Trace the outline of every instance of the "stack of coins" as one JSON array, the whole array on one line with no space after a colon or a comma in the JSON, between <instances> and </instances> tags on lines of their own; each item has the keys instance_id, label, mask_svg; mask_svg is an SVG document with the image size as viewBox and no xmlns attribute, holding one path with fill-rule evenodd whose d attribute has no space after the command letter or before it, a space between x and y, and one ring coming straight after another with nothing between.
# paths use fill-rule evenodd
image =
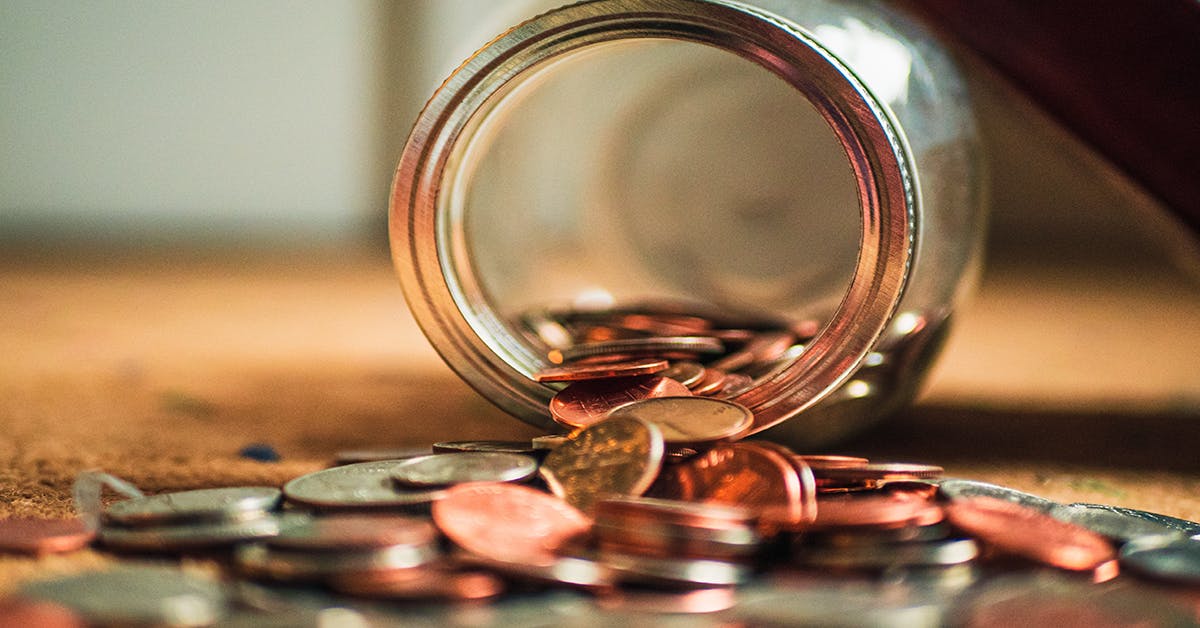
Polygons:
<instances>
[{"instance_id":1,"label":"stack of coins","mask_svg":"<svg viewBox=\"0 0 1200 628\"><path fill-rule=\"evenodd\" d=\"M279 515L274 512L281 503L282 492L274 487L232 487L174 492L129 499L111 504L103 513L99 541L112 550L140 552L177 552L212 549L272 536L300 521L296 515Z\"/></svg>"}]
</instances>

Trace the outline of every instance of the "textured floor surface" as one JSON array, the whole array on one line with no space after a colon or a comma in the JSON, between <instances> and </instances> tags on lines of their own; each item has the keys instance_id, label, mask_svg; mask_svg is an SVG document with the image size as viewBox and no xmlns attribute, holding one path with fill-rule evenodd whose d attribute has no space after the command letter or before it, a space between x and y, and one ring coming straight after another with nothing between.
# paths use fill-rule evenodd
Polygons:
<instances>
[{"instance_id":1,"label":"textured floor surface","mask_svg":"<svg viewBox=\"0 0 1200 628\"><path fill-rule=\"evenodd\" d=\"M388 260L378 253L312 252L98 255L67 259L8 259L0 268L0 516L64 516L73 512L69 488L79 470L99 468L128 480L147 492L239 484L278 484L327 464L338 450L421 445L448 439L533 437L540 432L502 414L476 395L439 361L409 317ZM976 299L959 313L958 325L919 405L838 451L943 465L954 475L997 482L1060 500L1112 503L1200 520L1200 383L1193 364L1200 347L1200 292L1177 277L1155 271L1080 269L1069 271L1009 267L988 271ZM75 570L113 559L102 553L87 551L39 560L0 556L0 593L31 575ZM281 455L280 462L254 462L237 454L251 444L267 444Z\"/></svg>"}]
</instances>

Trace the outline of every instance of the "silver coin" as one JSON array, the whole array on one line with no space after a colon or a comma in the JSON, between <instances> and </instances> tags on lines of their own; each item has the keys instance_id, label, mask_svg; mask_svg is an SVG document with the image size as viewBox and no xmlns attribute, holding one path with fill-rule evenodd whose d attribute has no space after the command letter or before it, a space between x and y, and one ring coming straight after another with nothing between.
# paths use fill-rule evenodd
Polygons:
<instances>
[{"instance_id":1,"label":"silver coin","mask_svg":"<svg viewBox=\"0 0 1200 628\"><path fill-rule=\"evenodd\" d=\"M68 608L85 618L89 625L120 626L141 625L186 626L207 626L215 624L227 615L229 603L227 592L219 582L173 568L153 566L120 566L113 569L27 583L19 591L24 597L51 602Z\"/></svg>"},{"instance_id":2,"label":"silver coin","mask_svg":"<svg viewBox=\"0 0 1200 628\"><path fill-rule=\"evenodd\" d=\"M1068 506L1075 508L1084 508L1092 510L1105 510L1162 525L1187 536L1195 538L1200 536L1200 522L1196 522L1166 515L1136 509L1099 504L1085 503L1073 503Z\"/></svg>"},{"instance_id":3,"label":"silver coin","mask_svg":"<svg viewBox=\"0 0 1200 628\"><path fill-rule=\"evenodd\" d=\"M1010 488L979 481L954 478L945 478L936 482L940 495L951 500L979 497L988 497L1012 502L1047 513L1060 504L1051 500Z\"/></svg>"},{"instance_id":4,"label":"silver coin","mask_svg":"<svg viewBox=\"0 0 1200 628\"><path fill-rule=\"evenodd\" d=\"M1157 521L1136 517L1111 507L1098 507L1063 505L1053 509L1048 513L1054 518L1080 526L1120 543L1126 543L1140 537L1172 535L1183 538L1183 534L1176 530Z\"/></svg>"},{"instance_id":5,"label":"silver coin","mask_svg":"<svg viewBox=\"0 0 1200 628\"><path fill-rule=\"evenodd\" d=\"M1131 571L1160 580L1193 586L1200 585L1200 542L1175 535L1155 537L1143 537L1126 543L1118 554L1121 566Z\"/></svg>"},{"instance_id":6,"label":"silver coin","mask_svg":"<svg viewBox=\"0 0 1200 628\"><path fill-rule=\"evenodd\" d=\"M283 487L284 494L289 501L315 508L329 510L380 509L386 508L400 509L426 506L445 495L445 490L404 491L397 488L391 477L396 468L407 461L401 460L358 463L322 470L292 480Z\"/></svg>"},{"instance_id":7,"label":"silver coin","mask_svg":"<svg viewBox=\"0 0 1200 628\"><path fill-rule=\"evenodd\" d=\"M754 415L748 408L734 402L704 397L657 397L634 401L618 407L610 413L609 417L631 416L658 426L662 433L664 443L671 445L692 445L736 438L744 433L753 425Z\"/></svg>"},{"instance_id":8,"label":"silver coin","mask_svg":"<svg viewBox=\"0 0 1200 628\"><path fill-rule=\"evenodd\" d=\"M754 586L740 592L740 600L732 615L740 623L752 626L817 626L875 628L938 628L952 624L947 622L947 611L939 601L941 596L920 595L907 587L888 586L882 583L815 577L794 578L774 583L768 581L766 587Z\"/></svg>"},{"instance_id":9,"label":"silver coin","mask_svg":"<svg viewBox=\"0 0 1200 628\"><path fill-rule=\"evenodd\" d=\"M621 582L663 585L704 587L731 586L747 582L753 576L750 565L727 561L673 557L653 557L600 550L598 559L613 571Z\"/></svg>"},{"instance_id":10,"label":"silver coin","mask_svg":"<svg viewBox=\"0 0 1200 628\"><path fill-rule=\"evenodd\" d=\"M945 521L922 526L907 526L896 528L867 528L860 530L837 530L808 532L803 537L803 541L806 545L839 546L874 546L887 543L903 543L936 541L948 539L953 529Z\"/></svg>"},{"instance_id":11,"label":"silver coin","mask_svg":"<svg viewBox=\"0 0 1200 628\"><path fill-rule=\"evenodd\" d=\"M503 453L533 456L541 454L527 441L476 440L466 441L447 441L435 443L432 448L433 453L475 453L479 452L490 453Z\"/></svg>"},{"instance_id":12,"label":"silver coin","mask_svg":"<svg viewBox=\"0 0 1200 628\"><path fill-rule=\"evenodd\" d=\"M796 561L807 566L827 568L877 570L901 567L936 567L958 565L973 561L979 554L978 546L973 539L955 539L949 540L918 543L901 543L849 546L811 546L803 548L795 554Z\"/></svg>"},{"instance_id":13,"label":"silver coin","mask_svg":"<svg viewBox=\"0 0 1200 628\"><path fill-rule=\"evenodd\" d=\"M334 514L317 517L310 517L304 523L281 530L280 534L263 542L266 546L277 549L314 552L355 551L401 545L430 545L438 540L437 528L428 519L395 514Z\"/></svg>"},{"instance_id":14,"label":"silver coin","mask_svg":"<svg viewBox=\"0 0 1200 628\"><path fill-rule=\"evenodd\" d=\"M157 526L124 527L109 525L101 528L98 537L102 545L115 550L138 552L170 552L227 546L276 536L285 528L303 524L309 516L298 513L287 513L280 515L266 514L258 518L239 521L202 522Z\"/></svg>"},{"instance_id":15,"label":"silver coin","mask_svg":"<svg viewBox=\"0 0 1200 628\"><path fill-rule=\"evenodd\" d=\"M514 579L544 584L559 585L584 589L599 589L611 587L615 584L614 574L608 566L588 558L568 556L555 557L552 562L538 563L520 563L501 560L465 552L454 556L455 562L484 568Z\"/></svg>"},{"instance_id":16,"label":"silver coin","mask_svg":"<svg viewBox=\"0 0 1200 628\"><path fill-rule=\"evenodd\" d=\"M532 448L543 455L556 448L567 440L567 435L543 435L545 436L534 437L531 441Z\"/></svg>"},{"instance_id":17,"label":"silver coin","mask_svg":"<svg viewBox=\"0 0 1200 628\"><path fill-rule=\"evenodd\" d=\"M466 453L440 453L410 459L395 467L391 477L400 484L413 487L438 487L470 482L520 482L530 478L537 472L538 462L528 455L492 452L470 452Z\"/></svg>"},{"instance_id":18,"label":"silver coin","mask_svg":"<svg viewBox=\"0 0 1200 628\"><path fill-rule=\"evenodd\" d=\"M277 507L282 499L281 490L271 487L230 487L172 492L129 499L114 503L104 511L105 520L126 525L154 525L206 520L210 521L235 519L249 515L254 516Z\"/></svg>"},{"instance_id":19,"label":"silver coin","mask_svg":"<svg viewBox=\"0 0 1200 628\"><path fill-rule=\"evenodd\" d=\"M381 461L406 459L431 454L431 449L427 447L413 447L409 448L377 449L347 450L339 451L335 457L335 465L343 465Z\"/></svg>"},{"instance_id":20,"label":"silver coin","mask_svg":"<svg viewBox=\"0 0 1200 628\"><path fill-rule=\"evenodd\" d=\"M289 582L319 581L340 574L407 569L426 565L440 558L440 552L435 543L410 545L400 545L363 551L309 552L271 548L263 544L242 545L236 549L235 561L242 572L253 577Z\"/></svg>"},{"instance_id":21,"label":"silver coin","mask_svg":"<svg viewBox=\"0 0 1200 628\"><path fill-rule=\"evenodd\" d=\"M604 355L623 354L639 355L667 353L702 354L721 354L725 350L722 342L716 338L695 336L670 336L661 337L626 339L601 342L579 344L553 352L552 361L559 362L570 362L584 358Z\"/></svg>"}]
</instances>

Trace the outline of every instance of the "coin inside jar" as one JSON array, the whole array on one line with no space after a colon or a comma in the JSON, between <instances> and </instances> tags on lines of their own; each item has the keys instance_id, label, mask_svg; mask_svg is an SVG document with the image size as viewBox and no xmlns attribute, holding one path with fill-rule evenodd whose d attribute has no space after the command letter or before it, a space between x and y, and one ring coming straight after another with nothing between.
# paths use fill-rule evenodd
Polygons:
<instances>
[{"instance_id":1,"label":"coin inside jar","mask_svg":"<svg viewBox=\"0 0 1200 628\"><path fill-rule=\"evenodd\" d=\"M571 427L585 427L605 419L612 410L626 404L648 398L672 396L691 396L688 388L670 378L651 376L582 381L570 384L554 396L549 405L550 412L555 421Z\"/></svg>"},{"instance_id":2,"label":"coin inside jar","mask_svg":"<svg viewBox=\"0 0 1200 628\"><path fill-rule=\"evenodd\" d=\"M536 473L538 466L536 459L525 455L494 452L456 453L434 454L404 460L392 469L392 478L400 484L413 487L436 487L471 482L519 482L530 478Z\"/></svg>"},{"instance_id":3,"label":"coin inside jar","mask_svg":"<svg viewBox=\"0 0 1200 628\"><path fill-rule=\"evenodd\" d=\"M702 397L659 397L634 402L614 410L611 416L631 416L657 425L661 429L665 443L671 445L688 445L703 444L732 439L742 435L753 425L753 413L743 406L732 402Z\"/></svg>"},{"instance_id":4,"label":"coin inside jar","mask_svg":"<svg viewBox=\"0 0 1200 628\"><path fill-rule=\"evenodd\" d=\"M629 377L654 374L666 370L670 364L665 360L653 359L642 359L624 362L588 364L573 364L552 368L543 369L534 374L534 380L542 383L559 382L564 382L621 377Z\"/></svg>"}]
</instances>

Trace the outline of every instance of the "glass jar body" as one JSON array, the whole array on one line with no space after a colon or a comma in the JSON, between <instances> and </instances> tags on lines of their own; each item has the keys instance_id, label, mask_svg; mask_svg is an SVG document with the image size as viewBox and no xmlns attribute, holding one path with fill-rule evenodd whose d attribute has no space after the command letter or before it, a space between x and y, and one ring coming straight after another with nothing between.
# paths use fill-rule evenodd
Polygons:
<instances>
[{"instance_id":1,"label":"glass jar body","mask_svg":"<svg viewBox=\"0 0 1200 628\"><path fill-rule=\"evenodd\" d=\"M486 397L523 419L552 429L544 404L554 390L531 382L533 372L546 365L546 348L522 329L521 319L534 310L615 308L636 302L692 303L704 309L813 325L821 330L788 365L765 375L743 401L765 418L756 428L794 446L817 446L860 429L911 400L928 369L975 269L983 227L974 127L963 83L949 59L920 28L882 5L803 0L765 0L749 3L600 0L539 16L488 45L443 85L417 122L398 171L392 199L391 234L396 266L417 320L449 364Z\"/></svg>"}]
</instances>

